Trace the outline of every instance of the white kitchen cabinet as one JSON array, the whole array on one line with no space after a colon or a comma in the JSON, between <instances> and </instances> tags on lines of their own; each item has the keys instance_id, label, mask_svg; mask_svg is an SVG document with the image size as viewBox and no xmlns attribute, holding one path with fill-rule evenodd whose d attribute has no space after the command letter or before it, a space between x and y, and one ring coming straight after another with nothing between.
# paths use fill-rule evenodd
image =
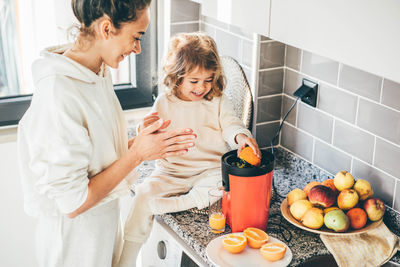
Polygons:
<instances>
[{"instance_id":1,"label":"white kitchen cabinet","mask_svg":"<svg viewBox=\"0 0 400 267\"><path fill-rule=\"evenodd\" d=\"M333 1L309 0L271 0L271 12L269 37L282 42L311 52L389 79L400 82L400 0L337 0Z\"/></svg>"},{"instance_id":2,"label":"white kitchen cabinet","mask_svg":"<svg viewBox=\"0 0 400 267\"><path fill-rule=\"evenodd\" d=\"M248 31L268 35L269 29L270 0L252 0L248 1L238 0L201 0L202 6L201 11L202 15L213 18L226 23L237 26Z\"/></svg>"}]
</instances>

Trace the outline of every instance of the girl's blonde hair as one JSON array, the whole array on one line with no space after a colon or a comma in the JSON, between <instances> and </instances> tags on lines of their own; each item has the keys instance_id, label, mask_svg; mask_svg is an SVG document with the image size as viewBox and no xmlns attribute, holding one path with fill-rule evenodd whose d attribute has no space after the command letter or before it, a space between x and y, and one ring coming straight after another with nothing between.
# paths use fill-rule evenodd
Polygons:
<instances>
[{"instance_id":1,"label":"girl's blonde hair","mask_svg":"<svg viewBox=\"0 0 400 267\"><path fill-rule=\"evenodd\" d=\"M176 35L170 40L168 53L163 67L164 77L163 82L166 87L167 93L171 93L177 96L178 94L178 88L185 76L196 69L209 70L213 71L214 73L212 89L203 97L208 100L212 100L214 96L221 96L225 86L225 78L220 59L218 55L216 43L212 38L205 34L197 32L198 33L181 33Z\"/></svg>"}]
</instances>

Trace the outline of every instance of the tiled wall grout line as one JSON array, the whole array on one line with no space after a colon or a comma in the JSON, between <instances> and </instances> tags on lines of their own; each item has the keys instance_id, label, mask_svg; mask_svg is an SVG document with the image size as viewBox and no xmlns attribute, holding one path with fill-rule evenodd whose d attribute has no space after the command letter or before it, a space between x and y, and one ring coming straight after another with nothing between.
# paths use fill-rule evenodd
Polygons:
<instances>
[{"instance_id":1,"label":"tiled wall grout line","mask_svg":"<svg viewBox=\"0 0 400 267\"><path fill-rule=\"evenodd\" d=\"M333 115L323 110L319 109L317 109L317 111L322 113L325 115L332 117L334 119L351 126L361 131L369 134L373 136L381 139L385 141L386 142L390 143L390 144L400 148L400 145L393 142L382 137L371 132L367 130L362 128L355 124L353 124L341 118L333 116ZM288 97L293 100L297 99L285 93L282 94L287 97ZM296 117L296 128L301 129L297 127L297 115ZM297 106L299 104L298 102Z\"/></svg>"},{"instance_id":2,"label":"tiled wall grout line","mask_svg":"<svg viewBox=\"0 0 400 267\"><path fill-rule=\"evenodd\" d=\"M371 167L381 172L386 175L395 180L395 182L399 180L400 179L398 179L392 175L364 161L363 160L356 157L354 157L352 158L356 159L370 167ZM297 156L298 156L308 162L316 166L324 171L329 173L330 172L326 170L315 163L311 162L302 156L291 150L283 146L281 147L288 151L289 151ZM324 142L326 145L327 143L322 140L321 140L317 138L318 140ZM347 153L339 149L337 149L341 151L348 155ZM351 155L349 156L353 157Z\"/></svg>"},{"instance_id":3,"label":"tiled wall grout line","mask_svg":"<svg viewBox=\"0 0 400 267\"><path fill-rule=\"evenodd\" d=\"M201 21L199 20L195 21L187 21L171 22L171 24L169 25L174 26L178 25L193 24L198 23Z\"/></svg>"},{"instance_id":4,"label":"tiled wall grout line","mask_svg":"<svg viewBox=\"0 0 400 267\"><path fill-rule=\"evenodd\" d=\"M257 99L259 100L260 99L272 98L271 97L283 96L283 94L281 93L279 94L275 94L263 96L259 96Z\"/></svg>"},{"instance_id":5,"label":"tiled wall grout line","mask_svg":"<svg viewBox=\"0 0 400 267\"><path fill-rule=\"evenodd\" d=\"M258 71L263 72L264 72L276 70L284 69L285 67L286 66L282 66L280 67L274 67L265 69L261 69Z\"/></svg>"},{"instance_id":6,"label":"tiled wall grout line","mask_svg":"<svg viewBox=\"0 0 400 267\"><path fill-rule=\"evenodd\" d=\"M298 111L299 107L298 109L299 105L299 101L302 101L300 100L298 101L297 102L295 106L296 111L296 115L295 126L297 129L298 125L298 119L299 113ZM296 98L294 98L294 101L296 101Z\"/></svg>"},{"instance_id":7,"label":"tiled wall grout line","mask_svg":"<svg viewBox=\"0 0 400 267\"><path fill-rule=\"evenodd\" d=\"M354 158L371 167L378 170L396 180L398 180L398 178L379 168L353 155L352 155L345 151L340 148L334 146L321 139L317 137L312 135L306 131L300 128L295 128L301 132L310 136L316 140L317 140L327 145L332 148L333 148L350 157L354 157Z\"/></svg>"},{"instance_id":8,"label":"tiled wall grout line","mask_svg":"<svg viewBox=\"0 0 400 267\"><path fill-rule=\"evenodd\" d=\"M293 69L289 67L284 67L292 71L313 81L318 81L318 83L323 83L334 88L346 93L356 96L364 100L369 101L373 103L377 104L381 106L389 109L397 113L400 113L400 110L396 110L396 109L386 105L379 102L366 97L362 96L350 91L337 86L331 83L315 78L314 77L297 70Z\"/></svg>"},{"instance_id":9,"label":"tiled wall grout line","mask_svg":"<svg viewBox=\"0 0 400 267\"><path fill-rule=\"evenodd\" d=\"M372 161L372 165L375 165L375 158L376 148L377 138L378 137L374 136L374 141L373 150Z\"/></svg>"},{"instance_id":10,"label":"tiled wall grout line","mask_svg":"<svg viewBox=\"0 0 400 267\"><path fill-rule=\"evenodd\" d=\"M281 120L273 120L271 121L261 122L254 124L257 126L265 125L274 123L279 122L280 124Z\"/></svg>"},{"instance_id":11,"label":"tiled wall grout line","mask_svg":"<svg viewBox=\"0 0 400 267\"><path fill-rule=\"evenodd\" d=\"M300 58L299 67L299 71L302 70L303 66L303 50L300 50Z\"/></svg>"},{"instance_id":12,"label":"tiled wall grout line","mask_svg":"<svg viewBox=\"0 0 400 267\"><path fill-rule=\"evenodd\" d=\"M287 63L286 65L287 55L287 51L288 45L285 44L284 57L284 67L286 67Z\"/></svg>"},{"instance_id":13,"label":"tiled wall grout line","mask_svg":"<svg viewBox=\"0 0 400 267\"><path fill-rule=\"evenodd\" d=\"M336 121L335 117L333 117L332 129L331 142L332 146L334 144L333 140L334 142L335 127Z\"/></svg>"},{"instance_id":14,"label":"tiled wall grout line","mask_svg":"<svg viewBox=\"0 0 400 267\"><path fill-rule=\"evenodd\" d=\"M266 40L260 41L261 44L273 42L278 42L278 41L271 39L270 40Z\"/></svg>"},{"instance_id":15,"label":"tiled wall grout line","mask_svg":"<svg viewBox=\"0 0 400 267\"><path fill-rule=\"evenodd\" d=\"M357 97L357 101L356 108L355 118L354 125L357 126L358 126L358 117L359 107L360 99L361 98Z\"/></svg>"},{"instance_id":16,"label":"tiled wall grout line","mask_svg":"<svg viewBox=\"0 0 400 267\"><path fill-rule=\"evenodd\" d=\"M226 29L221 28L213 24L208 23L204 21L200 20L200 22L208 26L210 26L216 29L223 31L223 32L231 34L237 37L248 41L253 42L253 40L251 39L249 39L236 33L234 33Z\"/></svg>"},{"instance_id":17,"label":"tiled wall grout line","mask_svg":"<svg viewBox=\"0 0 400 267\"><path fill-rule=\"evenodd\" d=\"M279 147L291 153L305 161L315 166L325 172L331 174L331 173L322 168L316 164L315 164L312 162L308 160L302 156L291 150L283 146L281 146Z\"/></svg>"},{"instance_id":18,"label":"tiled wall grout line","mask_svg":"<svg viewBox=\"0 0 400 267\"><path fill-rule=\"evenodd\" d=\"M377 135L375 135L377 139L378 138L392 145L393 146L398 147L396 148L400 148L400 144L397 144L389 140L385 139L384 138Z\"/></svg>"},{"instance_id":19,"label":"tiled wall grout line","mask_svg":"<svg viewBox=\"0 0 400 267\"><path fill-rule=\"evenodd\" d=\"M350 157L352 157L354 156L338 147L337 147L332 144L331 144L316 136L315 136L308 132L303 129L296 127L296 129L303 133L308 135L317 140L325 144L330 147L335 149Z\"/></svg>"},{"instance_id":20,"label":"tiled wall grout line","mask_svg":"<svg viewBox=\"0 0 400 267\"><path fill-rule=\"evenodd\" d=\"M252 132L255 137L257 135L256 128L257 116L257 112L255 112L258 108L258 100L257 102L259 91L259 68L260 62L259 64L260 50L260 36L255 34L253 34L253 43L252 64L254 67L252 74L253 75L252 80L254 88L253 100L254 104L253 114L253 121Z\"/></svg>"},{"instance_id":21,"label":"tiled wall grout line","mask_svg":"<svg viewBox=\"0 0 400 267\"><path fill-rule=\"evenodd\" d=\"M336 87L339 87L340 75L342 67L342 63L339 63L338 66L338 75L336 83Z\"/></svg>"},{"instance_id":22,"label":"tiled wall grout line","mask_svg":"<svg viewBox=\"0 0 400 267\"><path fill-rule=\"evenodd\" d=\"M383 87L385 78L382 77L381 83L380 94L380 99L379 101L382 105L383 91Z\"/></svg>"},{"instance_id":23,"label":"tiled wall grout line","mask_svg":"<svg viewBox=\"0 0 400 267\"><path fill-rule=\"evenodd\" d=\"M279 94L281 95L281 105L280 124L281 124L283 120L281 119L283 119L284 111L283 112L284 106L284 97L283 93ZM282 129L279 133L279 138L278 136L279 142L278 140L278 145L281 145Z\"/></svg>"},{"instance_id":24,"label":"tiled wall grout line","mask_svg":"<svg viewBox=\"0 0 400 267\"><path fill-rule=\"evenodd\" d=\"M350 169L350 173L353 173L353 169L354 157L351 157Z\"/></svg>"},{"instance_id":25,"label":"tiled wall grout line","mask_svg":"<svg viewBox=\"0 0 400 267\"><path fill-rule=\"evenodd\" d=\"M395 208L396 194L398 181L396 180L394 188L393 199L392 206L393 210Z\"/></svg>"}]
</instances>

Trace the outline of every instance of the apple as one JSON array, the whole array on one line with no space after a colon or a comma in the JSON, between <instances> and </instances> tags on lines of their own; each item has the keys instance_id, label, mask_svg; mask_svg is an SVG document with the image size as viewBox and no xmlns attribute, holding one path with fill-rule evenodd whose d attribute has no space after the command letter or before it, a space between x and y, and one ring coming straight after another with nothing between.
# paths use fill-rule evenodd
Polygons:
<instances>
[{"instance_id":1,"label":"apple","mask_svg":"<svg viewBox=\"0 0 400 267\"><path fill-rule=\"evenodd\" d=\"M341 210L340 209L336 209L336 210L329 211L324 217L324 223L327 228L330 229L334 230L336 232L346 232L350 225L350 221L346 214Z\"/></svg>"},{"instance_id":2,"label":"apple","mask_svg":"<svg viewBox=\"0 0 400 267\"><path fill-rule=\"evenodd\" d=\"M311 182L310 182L305 186L303 190L306 194L308 197L309 192L312 188L313 187L317 185L321 185L321 182L313 181Z\"/></svg>"},{"instance_id":3,"label":"apple","mask_svg":"<svg viewBox=\"0 0 400 267\"><path fill-rule=\"evenodd\" d=\"M368 218L372 221L376 221L380 220L383 216L385 212L385 206L383 201L377 198L370 198L365 201L363 206L368 216Z\"/></svg>"},{"instance_id":4,"label":"apple","mask_svg":"<svg viewBox=\"0 0 400 267\"><path fill-rule=\"evenodd\" d=\"M342 191L341 191L337 199L338 207L343 210L348 210L356 206L359 200L359 197L357 192L353 189L346 189Z\"/></svg>"},{"instance_id":5,"label":"apple","mask_svg":"<svg viewBox=\"0 0 400 267\"><path fill-rule=\"evenodd\" d=\"M308 209L312 208L312 204L308 200L302 199L303 200L298 200L296 201L291 205L289 210L293 217L297 219L298 220L302 219L301 218L305 213Z\"/></svg>"},{"instance_id":6,"label":"apple","mask_svg":"<svg viewBox=\"0 0 400 267\"><path fill-rule=\"evenodd\" d=\"M302 216L301 220L302 224L309 228L316 229L318 229L323 226L324 222L324 219L323 212L321 209L317 208L312 208L308 210L307 210L305 214Z\"/></svg>"},{"instance_id":7,"label":"apple","mask_svg":"<svg viewBox=\"0 0 400 267\"><path fill-rule=\"evenodd\" d=\"M336 197L336 195L334 191L329 187L322 185L317 185L313 187L312 187L308 195L309 200L314 206L323 208L323 209L327 208L331 206L335 203Z\"/></svg>"},{"instance_id":8,"label":"apple","mask_svg":"<svg viewBox=\"0 0 400 267\"><path fill-rule=\"evenodd\" d=\"M323 181L322 184L323 185L330 187L335 193L337 195L339 194L339 190L335 187L334 183L334 179L327 179Z\"/></svg>"},{"instance_id":9,"label":"apple","mask_svg":"<svg viewBox=\"0 0 400 267\"><path fill-rule=\"evenodd\" d=\"M354 189L359 195L361 201L365 200L370 197L374 194L373 190L369 182L365 180L361 179L358 179L354 185Z\"/></svg>"},{"instance_id":10,"label":"apple","mask_svg":"<svg viewBox=\"0 0 400 267\"><path fill-rule=\"evenodd\" d=\"M336 188L340 191L352 188L354 183L354 179L350 172L345 171L341 171L337 173L334 178L334 184Z\"/></svg>"},{"instance_id":11,"label":"apple","mask_svg":"<svg viewBox=\"0 0 400 267\"><path fill-rule=\"evenodd\" d=\"M307 196L304 191L298 188L296 188L294 189L288 193L287 197L288 205L290 206L296 201L302 199L306 199L307 197Z\"/></svg>"},{"instance_id":12,"label":"apple","mask_svg":"<svg viewBox=\"0 0 400 267\"><path fill-rule=\"evenodd\" d=\"M324 209L324 214L326 214L331 211L334 210L340 209L339 208L335 206L331 206L331 207Z\"/></svg>"}]
</instances>

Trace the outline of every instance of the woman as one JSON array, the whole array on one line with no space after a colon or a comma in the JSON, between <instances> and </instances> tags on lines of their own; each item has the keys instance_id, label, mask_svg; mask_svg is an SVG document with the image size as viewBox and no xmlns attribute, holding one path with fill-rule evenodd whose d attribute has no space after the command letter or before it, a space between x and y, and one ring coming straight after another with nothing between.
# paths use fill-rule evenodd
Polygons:
<instances>
[{"instance_id":1,"label":"woman","mask_svg":"<svg viewBox=\"0 0 400 267\"><path fill-rule=\"evenodd\" d=\"M106 66L117 68L120 62L131 53L141 53L140 38L145 32L149 23L149 7L151 0L72 0L73 11L81 26L79 35L75 43L68 47L52 47L42 52L41 58L34 62L32 69L36 88L30 107L19 123L18 132L19 161L25 200L25 211L30 215L39 217L36 236L38 261L40 266L80 266L91 267L110 266L117 261L120 252L119 197L129 191L129 187L135 176L133 171L142 161L181 155L194 145L191 141L196 137L189 128L172 131L163 130L169 125L169 121L159 120L145 128L133 139L128 142L125 121L120 105L113 90L110 73Z\"/></svg>"}]
</instances>

